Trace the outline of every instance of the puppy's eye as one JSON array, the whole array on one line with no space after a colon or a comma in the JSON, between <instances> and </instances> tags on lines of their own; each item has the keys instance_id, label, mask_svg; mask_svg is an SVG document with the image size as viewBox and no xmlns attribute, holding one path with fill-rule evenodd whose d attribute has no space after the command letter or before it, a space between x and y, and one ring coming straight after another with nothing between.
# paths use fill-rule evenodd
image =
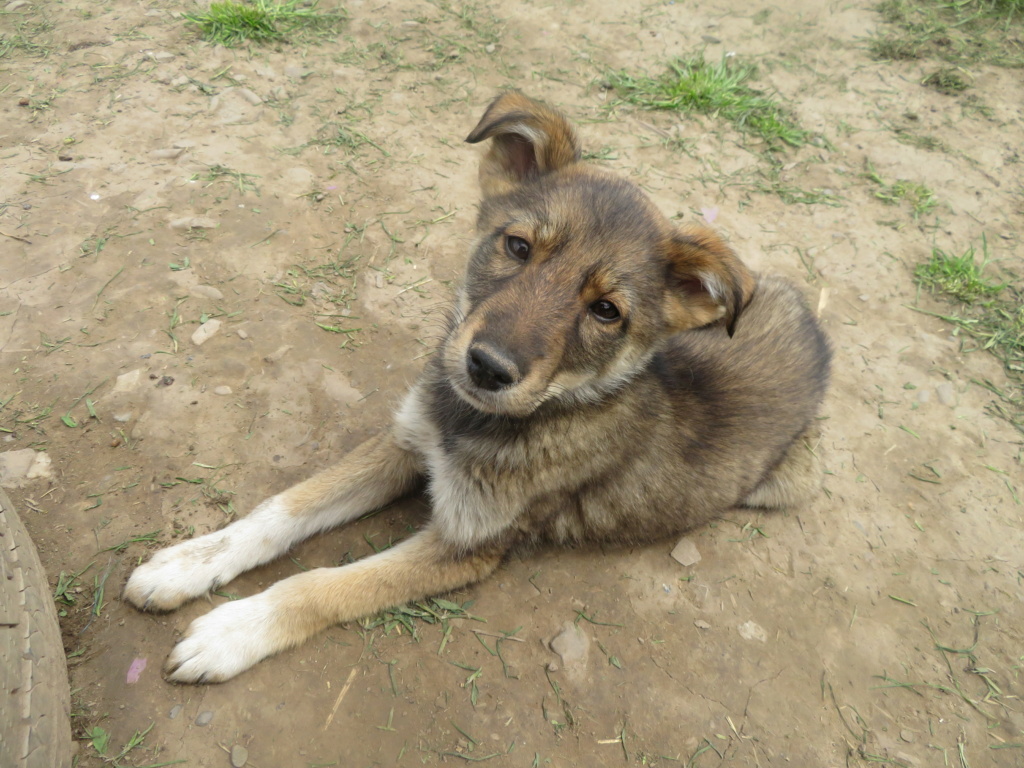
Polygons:
<instances>
[{"instance_id":1,"label":"puppy's eye","mask_svg":"<svg viewBox=\"0 0 1024 768\"><path fill-rule=\"evenodd\" d=\"M591 313L600 321L604 323L611 323L619 320L621 316L619 310L615 304L605 299L601 299L592 303L589 308Z\"/></svg>"},{"instance_id":2,"label":"puppy's eye","mask_svg":"<svg viewBox=\"0 0 1024 768\"><path fill-rule=\"evenodd\" d=\"M514 259L525 262L529 257L531 250L530 244L521 237L511 236L506 236L505 243L506 252Z\"/></svg>"}]
</instances>

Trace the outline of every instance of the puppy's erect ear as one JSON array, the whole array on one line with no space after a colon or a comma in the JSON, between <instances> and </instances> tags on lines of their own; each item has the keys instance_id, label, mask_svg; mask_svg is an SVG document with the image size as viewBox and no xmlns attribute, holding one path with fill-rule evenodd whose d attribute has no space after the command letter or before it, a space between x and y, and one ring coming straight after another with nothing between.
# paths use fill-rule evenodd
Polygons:
<instances>
[{"instance_id":1,"label":"puppy's erect ear","mask_svg":"<svg viewBox=\"0 0 1024 768\"><path fill-rule=\"evenodd\" d=\"M488 108L479 123L466 139L467 143L476 143L493 138L491 148L481 162L480 181L485 198L507 193L526 180L580 161L579 143L572 126L562 114L515 91L508 91L500 95Z\"/></svg>"},{"instance_id":2,"label":"puppy's erect ear","mask_svg":"<svg viewBox=\"0 0 1024 768\"><path fill-rule=\"evenodd\" d=\"M738 317L753 296L755 280L752 274L715 232L702 226L676 232L669 243L666 315L669 326L676 331L703 326L724 319L729 336L733 335Z\"/></svg>"}]
</instances>

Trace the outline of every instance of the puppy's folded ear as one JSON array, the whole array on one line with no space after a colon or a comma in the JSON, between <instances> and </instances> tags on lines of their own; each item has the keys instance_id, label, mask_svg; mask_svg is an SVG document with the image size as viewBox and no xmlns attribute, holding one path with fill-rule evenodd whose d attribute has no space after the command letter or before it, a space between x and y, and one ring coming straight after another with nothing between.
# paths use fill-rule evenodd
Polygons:
<instances>
[{"instance_id":1,"label":"puppy's folded ear","mask_svg":"<svg viewBox=\"0 0 1024 768\"><path fill-rule=\"evenodd\" d=\"M668 244L668 266L666 306L666 317L671 330L679 331L703 326L724 319L729 336L733 335L738 317L753 295L756 283L753 275L716 233L704 227L696 227L676 232Z\"/></svg>"},{"instance_id":2,"label":"puppy's folded ear","mask_svg":"<svg viewBox=\"0 0 1024 768\"><path fill-rule=\"evenodd\" d=\"M479 181L485 198L507 193L523 182L579 161L580 149L574 129L562 114L515 91L509 91L500 95L488 108L479 123L466 139L467 143L476 143L493 138L491 148L481 162Z\"/></svg>"}]
</instances>

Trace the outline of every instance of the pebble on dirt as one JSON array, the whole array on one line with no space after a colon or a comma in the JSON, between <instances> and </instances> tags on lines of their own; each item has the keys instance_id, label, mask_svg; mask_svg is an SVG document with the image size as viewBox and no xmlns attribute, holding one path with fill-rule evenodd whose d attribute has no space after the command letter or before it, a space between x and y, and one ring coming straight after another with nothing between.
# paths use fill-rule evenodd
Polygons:
<instances>
[{"instance_id":1,"label":"pebble on dirt","mask_svg":"<svg viewBox=\"0 0 1024 768\"><path fill-rule=\"evenodd\" d=\"M757 640L761 642L767 642L767 634L764 628L752 621L748 621L738 627L740 636L748 640Z\"/></svg>"},{"instance_id":2,"label":"pebble on dirt","mask_svg":"<svg viewBox=\"0 0 1024 768\"><path fill-rule=\"evenodd\" d=\"M570 621L565 623L560 633L550 641L549 646L560 658L563 666L568 671L581 670L585 667L589 653L590 641L586 634L577 625Z\"/></svg>"},{"instance_id":3,"label":"pebble on dirt","mask_svg":"<svg viewBox=\"0 0 1024 768\"><path fill-rule=\"evenodd\" d=\"M47 452L38 452L31 448L9 451L0 453L0 487L20 489L31 480L40 479L46 479L52 477L51 460Z\"/></svg>"},{"instance_id":4,"label":"pebble on dirt","mask_svg":"<svg viewBox=\"0 0 1024 768\"><path fill-rule=\"evenodd\" d=\"M232 394L232 390L230 386L222 385L214 388L214 394L222 396L226 396Z\"/></svg>"},{"instance_id":5,"label":"pebble on dirt","mask_svg":"<svg viewBox=\"0 0 1024 768\"><path fill-rule=\"evenodd\" d=\"M240 745L234 745L230 752L230 761L233 768L242 768L246 763L248 759L248 752L246 748Z\"/></svg>"},{"instance_id":6,"label":"pebble on dirt","mask_svg":"<svg viewBox=\"0 0 1024 768\"><path fill-rule=\"evenodd\" d=\"M695 564L701 560L701 556L696 546L690 538L684 536L677 544L671 553L671 557L684 566L690 566Z\"/></svg>"},{"instance_id":7,"label":"pebble on dirt","mask_svg":"<svg viewBox=\"0 0 1024 768\"><path fill-rule=\"evenodd\" d=\"M117 376L111 395L126 392L130 392L136 389L142 379L143 369L135 369L126 373Z\"/></svg>"},{"instance_id":8,"label":"pebble on dirt","mask_svg":"<svg viewBox=\"0 0 1024 768\"><path fill-rule=\"evenodd\" d=\"M220 329L222 324L220 320L213 318L204 323L192 334L191 339L194 344L198 346L203 344L215 335Z\"/></svg>"},{"instance_id":9,"label":"pebble on dirt","mask_svg":"<svg viewBox=\"0 0 1024 768\"><path fill-rule=\"evenodd\" d=\"M211 711L204 711L199 714L194 723L198 726L203 727L207 725L212 721L214 717L214 713Z\"/></svg>"},{"instance_id":10,"label":"pebble on dirt","mask_svg":"<svg viewBox=\"0 0 1024 768\"><path fill-rule=\"evenodd\" d=\"M252 105L257 105L262 104L263 100L258 95L248 88L236 88L236 92L244 99Z\"/></svg>"},{"instance_id":11,"label":"pebble on dirt","mask_svg":"<svg viewBox=\"0 0 1024 768\"><path fill-rule=\"evenodd\" d=\"M216 300L222 300L224 297L223 293L218 289L212 286L206 285L196 285L189 289L189 291L194 296Z\"/></svg>"},{"instance_id":12,"label":"pebble on dirt","mask_svg":"<svg viewBox=\"0 0 1024 768\"><path fill-rule=\"evenodd\" d=\"M217 222L211 218L207 217L197 217L189 216L172 220L169 225L171 229L179 230L198 229L212 229L218 226Z\"/></svg>"},{"instance_id":13,"label":"pebble on dirt","mask_svg":"<svg viewBox=\"0 0 1024 768\"><path fill-rule=\"evenodd\" d=\"M940 403L947 406L951 406L955 405L955 392L951 382L946 381L940 384L936 388L936 394Z\"/></svg>"}]
</instances>

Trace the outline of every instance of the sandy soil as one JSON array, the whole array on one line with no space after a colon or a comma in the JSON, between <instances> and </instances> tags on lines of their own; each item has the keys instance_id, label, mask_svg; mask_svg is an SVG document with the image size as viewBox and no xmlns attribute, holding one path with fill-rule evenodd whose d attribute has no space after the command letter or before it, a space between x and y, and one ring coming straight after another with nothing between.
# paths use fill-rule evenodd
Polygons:
<instances>
[{"instance_id":1,"label":"sandy soil","mask_svg":"<svg viewBox=\"0 0 1024 768\"><path fill-rule=\"evenodd\" d=\"M880 22L871 2L537 3L349 2L350 22L324 42L229 51L200 42L170 2L17 4L0 18L9 45L0 57L0 437L4 450L45 449L55 474L12 489L52 578L85 570L63 606L81 767L103 765L85 732L98 726L111 735L107 759L148 727L144 741L116 763L228 766L231 747L245 747L250 766L389 766L486 761L493 765L1011 766L1024 764L1020 668L1024 639L1021 435L989 409L992 395L974 381L1006 382L999 364L961 341L943 321L908 308L942 309L913 286L912 269L936 246L958 252L986 237L994 257L1021 264L1024 92L1020 71L980 66L969 72L985 111L920 85L924 64L872 62L865 43ZM781 515L735 514L691 535L702 560L686 568L669 557L674 541L629 551L546 552L511 562L485 583L450 597L479 618L401 632L342 626L221 686L185 687L164 683L159 668L179 632L211 606L203 600L167 616L141 615L117 599L129 571L157 545L215 528L309 474L381 427L432 346L438 312L461 272L474 212L477 149L460 143L496 91L513 85L561 107L579 123L585 144L605 165L641 182L666 213L685 221L713 220L747 262L803 284L835 343L836 363L820 455L827 491L808 508ZM601 82L607 69L657 72L666 58L702 50L714 61L725 52L761 62L760 79L823 141L789 152L780 184L813 193L821 203L804 204L763 189L761 149L719 121L619 107ZM312 542L227 586L225 594L248 595L300 568L341 563L405 535L426 509L415 499ZM922 218L876 199L865 162L887 179L909 179L934 189L940 207ZM579 629L583 659L562 661L548 645L568 625ZM220 329L200 346L191 339L202 321L219 320ZM147 664L134 683L128 672L138 658Z\"/></svg>"}]
</instances>

